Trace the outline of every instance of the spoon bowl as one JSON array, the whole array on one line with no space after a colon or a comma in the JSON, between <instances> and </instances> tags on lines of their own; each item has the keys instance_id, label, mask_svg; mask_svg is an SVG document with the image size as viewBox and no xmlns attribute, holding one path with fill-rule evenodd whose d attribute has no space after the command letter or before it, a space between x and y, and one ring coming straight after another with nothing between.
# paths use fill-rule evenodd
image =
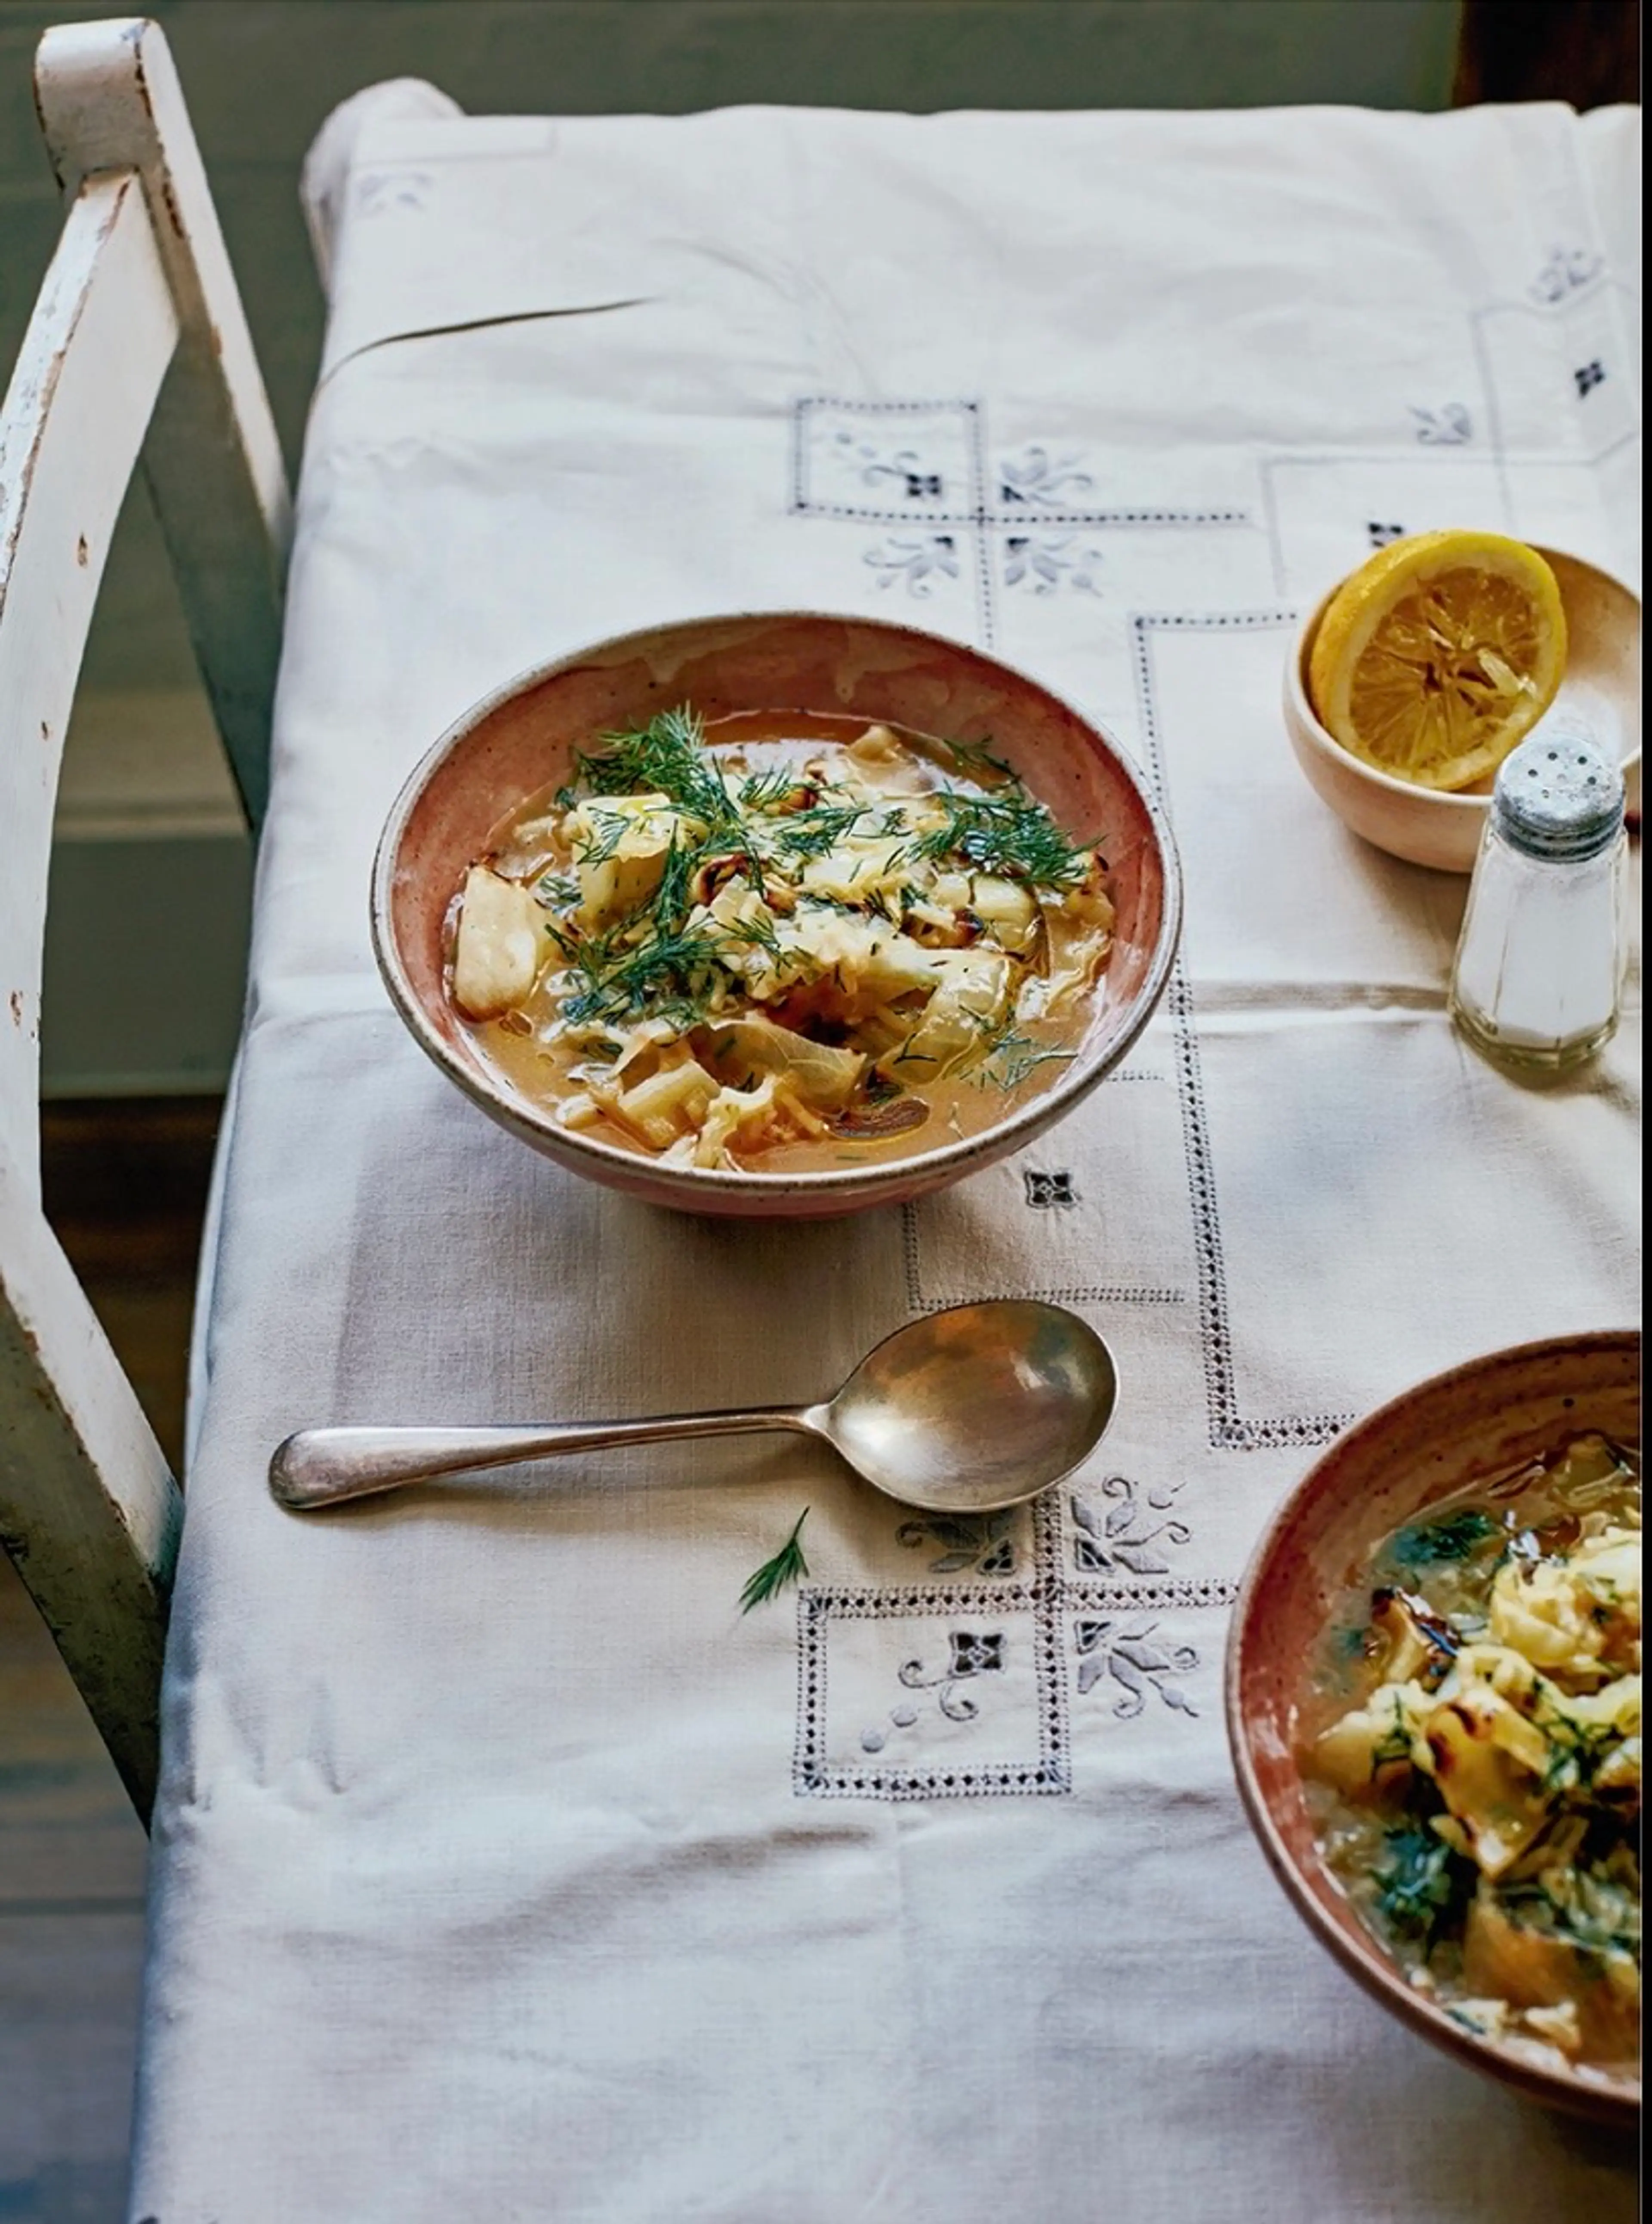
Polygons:
<instances>
[{"instance_id":1,"label":"spoon bowl","mask_svg":"<svg viewBox=\"0 0 1652 2224\"><path fill-rule=\"evenodd\" d=\"M1111 1418L1117 1394L1117 1372L1109 1347L1079 1317L1045 1302L999 1300L948 1309L909 1324L874 1348L823 1412L821 1432L867 1482L900 1502L928 1510L978 1513L1021 1503L1073 1471L1098 1444Z\"/></svg>"},{"instance_id":2,"label":"spoon bowl","mask_svg":"<svg viewBox=\"0 0 1652 2224\"><path fill-rule=\"evenodd\" d=\"M287 1438L272 1458L269 1479L273 1496L290 1511L313 1511L444 1475L554 1455L694 1437L784 1430L826 1440L869 1484L902 1504L928 1510L975 1514L1022 1503L1071 1473L1101 1440L1117 1399L1117 1370L1106 1343L1079 1317L1039 1301L992 1300L945 1310L909 1323L874 1348L829 1402L615 1422L490 1428L353 1427L308 1429Z\"/></svg>"}]
</instances>

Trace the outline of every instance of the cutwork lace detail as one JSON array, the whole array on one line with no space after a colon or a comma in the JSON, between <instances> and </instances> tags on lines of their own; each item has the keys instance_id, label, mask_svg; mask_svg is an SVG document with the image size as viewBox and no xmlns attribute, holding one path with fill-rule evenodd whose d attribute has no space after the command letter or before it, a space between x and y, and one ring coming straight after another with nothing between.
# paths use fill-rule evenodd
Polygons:
<instances>
[{"instance_id":1,"label":"cutwork lace detail","mask_svg":"<svg viewBox=\"0 0 1652 2224\"><path fill-rule=\"evenodd\" d=\"M908 594L923 600L933 595L935 577L955 580L961 575L956 538L948 533L915 538L891 537L865 553L864 561L877 572L878 586L884 588L903 582Z\"/></svg>"},{"instance_id":2,"label":"cutwork lace detail","mask_svg":"<svg viewBox=\"0 0 1652 2224\"><path fill-rule=\"evenodd\" d=\"M1465 444L1472 439L1472 420L1467 408L1460 402L1449 402L1434 410L1410 405L1410 413L1415 422L1415 436L1419 443L1428 445L1454 445Z\"/></svg>"},{"instance_id":3,"label":"cutwork lace detail","mask_svg":"<svg viewBox=\"0 0 1652 2224\"><path fill-rule=\"evenodd\" d=\"M1028 587L1035 595L1049 596L1064 585L1095 596L1100 592L1095 576L1102 559L1100 550L1080 546L1069 538L1051 540L1011 534L1005 539L1003 578L1006 588Z\"/></svg>"},{"instance_id":4,"label":"cutwork lace detail","mask_svg":"<svg viewBox=\"0 0 1652 2224\"><path fill-rule=\"evenodd\" d=\"M1084 1576L1123 1574L1138 1576L1170 1573L1170 1564L1163 1556L1161 1543L1180 1546L1190 1542L1191 1532L1185 1523L1167 1514L1181 1487L1179 1483L1149 1490L1122 1475L1111 1475L1103 1481L1100 1491L1113 1502L1101 1512L1075 1495L1070 1501L1074 1526L1073 1565Z\"/></svg>"},{"instance_id":5,"label":"cutwork lace detail","mask_svg":"<svg viewBox=\"0 0 1652 2224\"><path fill-rule=\"evenodd\" d=\"M999 501L1007 505L1021 504L1066 510L1083 506L1070 497L1091 493L1095 483L1092 475L1079 467L1080 460L1075 454L1056 458L1042 445L1034 445L1000 463L997 471Z\"/></svg>"},{"instance_id":6,"label":"cutwork lace detail","mask_svg":"<svg viewBox=\"0 0 1652 2224\"><path fill-rule=\"evenodd\" d=\"M898 1541L908 1549L919 1549L927 1543L940 1543L946 1550L928 1564L931 1573L947 1574L966 1571L996 1576L1014 1575L1017 1563L1013 1530L1016 1509L1008 1508L985 1514L969 1516L928 1514L904 1522L897 1532Z\"/></svg>"},{"instance_id":7,"label":"cutwork lace detail","mask_svg":"<svg viewBox=\"0 0 1652 2224\"><path fill-rule=\"evenodd\" d=\"M944 502L945 483L942 473L927 468L918 451L908 447L885 455L873 442L858 441L847 431L839 431L834 439L838 450L852 455L859 466L858 476L863 483L884 494L893 491L908 502Z\"/></svg>"},{"instance_id":8,"label":"cutwork lace detail","mask_svg":"<svg viewBox=\"0 0 1652 2224\"><path fill-rule=\"evenodd\" d=\"M1604 268L1602 256L1586 249L1556 245L1528 290L1529 298L1544 306L1554 306L1592 283Z\"/></svg>"},{"instance_id":9,"label":"cutwork lace detail","mask_svg":"<svg viewBox=\"0 0 1652 2224\"><path fill-rule=\"evenodd\" d=\"M808 395L794 401L790 509L797 517L851 521L896 529L894 535L862 552L883 587L904 584L907 593L957 612L971 598L982 646L994 645L1001 597L1048 597L1065 591L1101 597L1101 552L1089 536L1104 532L1248 527L1253 521L1245 509L1137 506L1098 499L1097 477L1078 454L1035 441L1005 453L989 437L985 407L978 399L961 396L878 401Z\"/></svg>"},{"instance_id":10,"label":"cutwork lace detail","mask_svg":"<svg viewBox=\"0 0 1652 2224\"><path fill-rule=\"evenodd\" d=\"M907 1660L900 1668L897 1679L908 1690L934 1690L936 1708L950 1721L961 1723L973 1721L980 1712L979 1702L959 1687L983 1676L1003 1673L1006 1665L1005 1636L999 1632L978 1633L965 1629L949 1632L949 1660L945 1667L931 1671L920 1657ZM918 1722L921 1710L906 1704L892 1710L889 1720L896 1729L909 1729ZM880 1752L887 1741L888 1732L876 1726L863 1731L860 1743L868 1754Z\"/></svg>"},{"instance_id":11,"label":"cutwork lace detail","mask_svg":"<svg viewBox=\"0 0 1652 2224\"><path fill-rule=\"evenodd\" d=\"M1027 1206L1035 1210L1074 1207L1079 1201L1073 1185L1073 1177L1069 1170L1045 1171L1024 1169L1023 1176Z\"/></svg>"},{"instance_id":12,"label":"cutwork lace detail","mask_svg":"<svg viewBox=\"0 0 1652 2224\"><path fill-rule=\"evenodd\" d=\"M1077 1681L1079 1694L1088 1693L1105 1676L1120 1687L1121 1694L1111 1710L1119 1719L1133 1719L1142 1713L1151 1691L1170 1709L1196 1717L1198 1712L1185 1690L1172 1678L1188 1673L1199 1665L1199 1654L1192 1646L1168 1646L1156 1639L1157 1623L1149 1621L1123 1628L1113 1617L1081 1617L1074 1624L1074 1641L1079 1658Z\"/></svg>"}]
</instances>

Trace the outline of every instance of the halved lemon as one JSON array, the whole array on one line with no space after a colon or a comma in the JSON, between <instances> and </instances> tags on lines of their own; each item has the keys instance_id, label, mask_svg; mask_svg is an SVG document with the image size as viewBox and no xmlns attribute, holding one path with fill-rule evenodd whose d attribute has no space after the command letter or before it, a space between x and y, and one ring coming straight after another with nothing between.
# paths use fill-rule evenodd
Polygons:
<instances>
[{"instance_id":1,"label":"halved lemon","mask_svg":"<svg viewBox=\"0 0 1652 2224\"><path fill-rule=\"evenodd\" d=\"M1393 776L1435 790L1460 790L1494 770L1552 703L1566 666L1567 627L1559 587L1548 563L1528 545L1499 534L1453 528L1403 538L1381 549L1344 582L1325 610L1308 658L1308 691L1315 713L1334 740L1360 760Z\"/></svg>"}]
</instances>

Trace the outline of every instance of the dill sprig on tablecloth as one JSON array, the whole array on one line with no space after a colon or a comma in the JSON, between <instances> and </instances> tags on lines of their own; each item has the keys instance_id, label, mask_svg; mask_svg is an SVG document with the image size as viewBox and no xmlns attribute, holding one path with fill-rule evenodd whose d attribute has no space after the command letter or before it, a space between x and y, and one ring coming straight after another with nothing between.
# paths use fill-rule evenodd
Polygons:
<instances>
[{"instance_id":1,"label":"dill sprig on tablecloth","mask_svg":"<svg viewBox=\"0 0 1652 2224\"><path fill-rule=\"evenodd\" d=\"M782 1590L808 1576L809 1570L800 1543L801 1532L810 1509L806 1506L782 1547L749 1577L740 1595L743 1614L775 1597Z\"/></svg>"}]
</instances>

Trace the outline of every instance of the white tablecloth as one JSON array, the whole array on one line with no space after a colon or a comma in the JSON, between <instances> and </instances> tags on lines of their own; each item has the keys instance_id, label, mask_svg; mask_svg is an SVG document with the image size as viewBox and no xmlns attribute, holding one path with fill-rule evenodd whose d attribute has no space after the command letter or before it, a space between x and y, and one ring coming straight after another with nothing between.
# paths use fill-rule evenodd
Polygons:
<instances>
[{"instance_id":1,"label":"white tablecloth","mask_svg":"<svg viewBox=\"0 0 1652 2224\"><path fill-rule=\"evenodd\" d=\"M1293 612L1396 530L1482 522L1634 572L1638 114L1538 107L1422 118L1350 111L908 117L750 110L680 119L465 119L403 87L335 123L312 167L333 313L307 444L249 1015L227 1153L167 1709L131 2216L183 2224L678 2220L1347 2224L1630 2215L1624 2156L1437 2057L1356 1992L1295 1920L1250 1841L1220 1727L1224 1612L1263 1517L1343 1421L1439 1367L1508 1341L1637 1317L1638 1020L1585 1077L1547 1091L1511 1084L1459 1044L1442 1003L1464 887L1364 848L1312 796L1286 749L1277 698ZM774 605L887 613L988 646L1085 706L1137 758L1171 813L1187 875L1185 951L1163 1010L1123 1071L1025 1157L907 1210L785 1229L665 1216L566 1177L488 1124L422 1059L388 1008L369 955L365 890L375 836L405 773L448 720L516 669L663 616ZM271 1446L307 1422L601 1416L815 1396L901 1320L963 1296L1045 1293L1082 1309L1116 1347L1126 1390L1116 1427L1076 1487L1033 1512L962 1530L903 1515L808 1447L777 1439L566 1463L530 1484L422 1493L306 1522L266 1496ZM807 1582L744 1617L739 1589L808 1505Z\"/></svg>"}]
</instances>

